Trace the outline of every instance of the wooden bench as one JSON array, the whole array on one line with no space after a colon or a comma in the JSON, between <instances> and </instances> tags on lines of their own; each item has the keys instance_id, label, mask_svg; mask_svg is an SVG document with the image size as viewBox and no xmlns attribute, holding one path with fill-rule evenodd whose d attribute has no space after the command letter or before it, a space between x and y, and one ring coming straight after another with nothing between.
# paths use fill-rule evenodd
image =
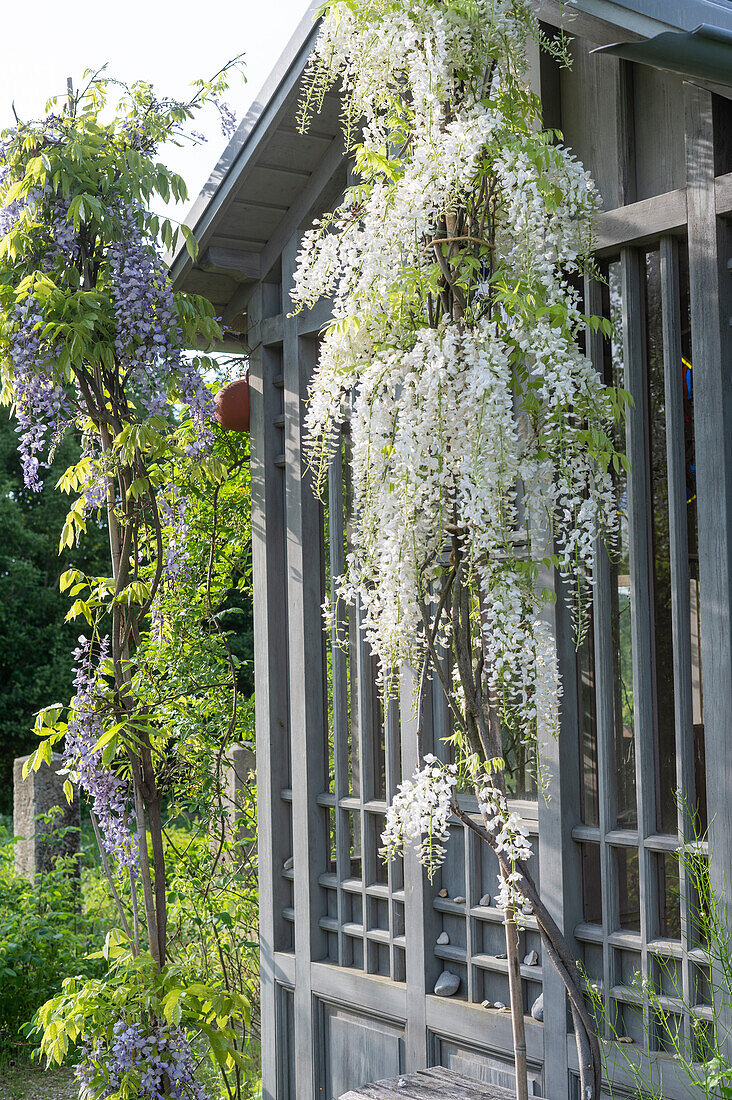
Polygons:
<instances>
[{"instance_id":1,"label":"wooden bench","mask_svg":"<svg viewBox=\"0 0 732 1100\"><path fill-rule=\"evenodd\" d=\"M480 1082L442 1067L436 1067L414 1073L380 1081L343 1094L338 1100L359 1100L359 1098L371 1098L371 1100L431 1100L436 1097L445 1100L515 1100L515 1092L501 1087Z\"/></svg>"}]
</instances>

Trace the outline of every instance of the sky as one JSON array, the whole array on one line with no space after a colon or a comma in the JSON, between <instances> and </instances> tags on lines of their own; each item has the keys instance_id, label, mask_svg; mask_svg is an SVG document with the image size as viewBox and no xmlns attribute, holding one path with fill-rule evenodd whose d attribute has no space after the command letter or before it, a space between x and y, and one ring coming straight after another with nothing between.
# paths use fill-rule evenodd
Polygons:
<instances>
[{"instance_id":1,"label":"sky","mask_svg":"<svg viewBox=\"0 0 732 1100\"><path fill-rule=\"evenodd\" d=\"M130 83L139 78L151 81L159 93L188 99L190 80L211 76L236 54L244 53L246 83L235 73L227 99L239 120L254 99L309 5L309 0L81 0L33 0L32 4L1 0L3 47L0 63L0 130L13 122L12 103L20 118L39 118L50 95L65 93L67 76L72 76L75 87L81 86L83 70L107 65L107 73ZM201 147L165 148L160 158L187 181L190 202L180 206L173 216L181 220L226 146L214 109L201 114L193 127L205 133L209 141Z\"/></svg>"}]
</instances>

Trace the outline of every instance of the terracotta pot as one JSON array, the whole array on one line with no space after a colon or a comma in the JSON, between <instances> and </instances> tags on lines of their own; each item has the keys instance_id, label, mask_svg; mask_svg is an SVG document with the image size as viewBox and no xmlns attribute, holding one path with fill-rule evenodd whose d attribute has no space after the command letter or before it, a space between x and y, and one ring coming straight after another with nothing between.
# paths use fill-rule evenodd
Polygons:
<instances>
[{"instance_id":1,"label":"terracotta pot","mask_svg":"<svg viewBox=\"0 0 732 1100\"><path fill-rule=\"evenodd\" d=\"M228 384L221 388L215 396L215 415L220 425L227 430L242 432L249 432L250 426L249 380L248 372L244 377Z\"/></svg>"}]
</instances>

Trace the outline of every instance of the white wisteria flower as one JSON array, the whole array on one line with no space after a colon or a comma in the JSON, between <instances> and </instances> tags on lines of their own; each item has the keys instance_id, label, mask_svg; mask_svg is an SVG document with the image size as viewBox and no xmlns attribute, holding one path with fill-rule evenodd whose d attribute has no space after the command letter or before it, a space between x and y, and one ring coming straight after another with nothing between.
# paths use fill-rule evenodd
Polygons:
<instances>
[{"instance_id":1,"label":"white wisteria flower","mask_svg":"<svg viewBox=\"0 0 732 1100\"><path fill-rule=\"evenodd\" d=\"M548 561L566 577L578 634L586 627L597 539L613 537L617 521L611 473L613 400L579 345L587 321L576 286L585 266L599 195L577 158L540 124L538 103L525 82L527 38L540 34L529 0L336 0L327 6L310 69L310 91L303 104L303 118L314 112L330 84L342 81L359 183L348 189L341 205L305 232L292 293L296 308L310 307L324 295L332 300L335 320L326 332L308 397L308 456L321 484L345 420L349 424L352 500L345 574L335 585L339 598L360 604L365 632L379 661L383 690L388 694L392 672L406 662L419 669L435 657L430 644L449 650L455 639L451 614L438 600L448 584L470 590L471 648L481 648L481 691L525 743L556 730L561 693L555 653L542 616L546 597L537 578ZM465 712L465 693L452 691L454 710ZM449 572L456 552L461 560L459 579Z\"/></svg>"},{"instance_id":2,"label":"white wisteria flower","mask_svg":"<svg viewBox=\"0 0 732 1100\"><path fill-rule=\"evenodd\" d=\"M404 854L405 847L412 845L417 849L419 860L427 870L430 881L444 860L449 832L449 821L456 782L456 765L444 765L432 754L425 754L423 768L417 770L411 779L402 781L387 813L380 854L387 863Z\"/></svg>"}]
</instances>

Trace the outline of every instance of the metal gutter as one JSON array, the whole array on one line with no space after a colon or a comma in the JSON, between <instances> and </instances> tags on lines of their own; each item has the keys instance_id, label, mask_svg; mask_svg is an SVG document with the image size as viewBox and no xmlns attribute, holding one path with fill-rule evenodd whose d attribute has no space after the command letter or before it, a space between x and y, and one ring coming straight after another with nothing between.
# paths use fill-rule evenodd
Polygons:
<instances>
[{"instance_id":1,"label":"metal gutter","mask_svg":"<svg viewBox=\"0 0 732 1100\"><path fill-rule=\"evenodd\" d=\"M564 1L564 9L570 22L572 10L578 10L644 38L650 38L666 30L684 30L689 31L703 23L712 24L732 31L732 4L724 0L572 0L568 2Z\"/></svg>"},{"instance_id":2,"label":"metal gutter","mask_svg":"<svg viewBox=\"0 0 732 1100\"><path fill-rule=\"evenodd\" d=\"M598 47L593 53L602 52L628 60L716 84L732 86L732 30L702 23L690 32L671 31L659 34L645 41L619 43Z\"/></svg>"}]
</instances>

